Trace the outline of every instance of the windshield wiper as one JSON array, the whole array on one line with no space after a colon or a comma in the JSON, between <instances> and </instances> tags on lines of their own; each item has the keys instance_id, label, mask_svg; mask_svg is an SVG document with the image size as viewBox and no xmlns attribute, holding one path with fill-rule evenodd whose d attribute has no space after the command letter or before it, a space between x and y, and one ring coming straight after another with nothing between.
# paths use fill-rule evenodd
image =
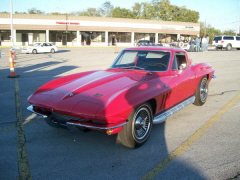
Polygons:
<instances>
[{"instance_id":1,"label":"windshield wiper","mask_svg":"<svg viewBox=\"0 0 240 180\"><path fill-rule=\"evenodd\" d=\"M119 67L119 69L137 69L145 71L149 74L152 75L152 73L148 71L147 71L143 68L135 66L127 66L123 67Z\"/></svg>"},{"instance_id":2,"label":"windshield wiper","mask_svg":"<svg viewBox=\"0 0 240 180\"><path fill-rule=\"evenodd\" d=\"M118 67L121 69L136 69L145 70L145 69L140 67L134 66L127 66L123 67Z\"/></svg>"}]
</instances>

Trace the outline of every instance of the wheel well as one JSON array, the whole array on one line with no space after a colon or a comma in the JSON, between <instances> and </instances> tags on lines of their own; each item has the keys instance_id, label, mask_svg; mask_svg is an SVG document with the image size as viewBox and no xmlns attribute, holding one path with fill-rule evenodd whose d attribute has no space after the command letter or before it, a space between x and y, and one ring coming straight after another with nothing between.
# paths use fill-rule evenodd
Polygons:
<instances>
[{"instance_id":1,"label":"wheel well","mask_svg":"<svg viewBox=\"0 0 240 180\"><path fill-rule=\"evenodd\" d=\"M150 103L150 104L152 108L152 110L153 116L156 112L156 100L154 99L150 99L150 100L146 102Z\"/></svg>"}]
</instances>

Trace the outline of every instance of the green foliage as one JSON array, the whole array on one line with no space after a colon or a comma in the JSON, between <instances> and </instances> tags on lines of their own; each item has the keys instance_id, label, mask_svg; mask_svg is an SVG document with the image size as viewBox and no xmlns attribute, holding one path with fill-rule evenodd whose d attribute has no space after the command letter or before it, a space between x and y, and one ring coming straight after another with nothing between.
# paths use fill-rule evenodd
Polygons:
<instances>
[{"instance_id":1,"label":"green foliage","mask_svg":"<svg viewBox=\"0 0 240 180\"><path fill-rule=\"evenodd\" d=\"M235 31L230 29L231 30L227 30L223 31L223 34L226 35L236 35Z\"/></svg>"},{"instance_id":2,"label":"green foliage","mask_svg":"<svg viewBox=\"0 0 240 180\"><path fill-rule=\"evenodd\" d=\"M112 13L112 17L117 18L133 18L134 17L132 11L129 10L129 9L117 7L113 9Z\"/></svg>"},{"instance_id":3,"label":"green foliage","mask_svg":"<svg viewBox=\"0 0 240 180\"><path fill-rule=\"evenodd\" d=\"M21 12L15 11L15 14L28 14L25 12Z\"/></svg>"},{"instance_id":4,"label":"green foliage","mask_svg":"<svg viewBox=\"0 0 240 180\"><path fill-rule=\"evenodd\" d=\"M85 11L81 12L80 11L78 15L81 16L90 16L97 17L101 17L100 12L95 8L89 8Z\"/></svg>"},{"instance_id":5,"label":"green foliage","mask_svg":"<svg viewBox=\"0 0 240 180\"><path fill-rule=\"evenodd\" d=\"M210 39L210 43L212 43L212 41L215 36L224 35L235 35L235 34L234 30L226 30L221 32L219 29L216 29L210 26L211 25L205 26L205 25L202 21L200 24L200 35L201 37L207 35L208 35Z\"/></svg>"},{"instance_id":6,"label":"green foliage","mask_svg":"<svg viewBox=\"0 0 240 180\"><path fill-rule=\"evenodd\" d=\"M103 5L99 8L99 12L102 17L112 17L112 12L114 8L114 7L111 3L110 1L106 1L106 2L102 4Z\"/></svg>"},{"instance_id":7,"label":"green foliage","mask_svg":"<svg viewBox=\"0 0 240 180\"><path fill-rule=\"evenodd\" d=\"M37 9L35 8L31 8L33 9L28 9L28 14L45 14L45 12Z\"/></svg>"},{"instance_id":8,"label":"green foliage","mask_svg":"<svg viewBox=\"0 0 240 180\"><path fill-rule=\"evenodd\" d=\"M61 13L57 12L52 12L51 15L63 15Z\"/></svg>"}]
</instances>

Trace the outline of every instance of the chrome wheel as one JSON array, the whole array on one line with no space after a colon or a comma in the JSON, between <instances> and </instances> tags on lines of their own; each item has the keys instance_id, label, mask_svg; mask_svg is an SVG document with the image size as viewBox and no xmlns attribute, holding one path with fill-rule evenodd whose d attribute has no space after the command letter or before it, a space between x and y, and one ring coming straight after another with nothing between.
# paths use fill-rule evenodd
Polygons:
<instances>
[{"instance_id":1,"label":"chrome wheel","mask_svg":"<svg viewBox=\"0 0 240 180\"><path fill-rule=\"evenodd\" d=\"M206 102L208 94L208 80L206 76L204 76L199 83L199 84L196 90L195 96L195 100L193 104L198 105L196 106L201 106Z\"/></svg>"},{"instance_id":2,"label":"chrome wheel","mask_svg":"<svg viewBox=\"0 0 240 180\"><path fill-rule=\"evenodd\" d=\"M202 101L206 101L208 93L208 86L207 79L205 78L201 81L200 92L200 97Z\"/></svg>"},{"instance_id":3,"label":"chrome wheel","mask_svg":"<svg viewBox=\"0 0 240 180\"><path fill-rule=\"evenodd\" d=\"M144 144L147 140L151 132L152 128L153 117L152 108L150 104L146 102L142 104L135 108L128 118L128 122L125 126L124 124L122 131L119 132L117 137L117 141L119 141L125 146L131 148L137 148Z\"/></svg>"},{"instance_id":4,"label":"chrome wheel","mask_svg":"<svg viewBox=\"0 0 240 180\"><path fill-rule=\"evenodd\" d=\"M148 108L144 107L143 107L137 111L134 117L134 136L137 141L141 141L143 139L147 136L151 126L151 114Z\"/></svg>"}]
</instances>

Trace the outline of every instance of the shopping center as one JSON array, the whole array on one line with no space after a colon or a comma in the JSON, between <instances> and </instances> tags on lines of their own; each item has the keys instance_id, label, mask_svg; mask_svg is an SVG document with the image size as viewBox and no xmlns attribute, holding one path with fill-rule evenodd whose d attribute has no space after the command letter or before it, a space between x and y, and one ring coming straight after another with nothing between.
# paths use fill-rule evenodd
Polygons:
<instances>
[{"instance_id":1,"label":"shopping center","mask_svg":"<svg viewBox=\"0 0 240 180\"><path fill-rule=\"evenodd\" d=\"M154 20L117 18L95 17L80 16L58 15L19 14L13 14L13 18L11 19L10 14L0 13L0 46L11 46L12 44L16 46L24 46L31 45L37 42L50 42L58 46L111 46L117 44L119 46L135 46L139 40L150 40L156 43L166 43L179 40L188 41L191 36L200 34L200 23L179 22L169 21ZM13 42L11 42L11 28L13 33Z\"/></svg>"}]
</instances>

